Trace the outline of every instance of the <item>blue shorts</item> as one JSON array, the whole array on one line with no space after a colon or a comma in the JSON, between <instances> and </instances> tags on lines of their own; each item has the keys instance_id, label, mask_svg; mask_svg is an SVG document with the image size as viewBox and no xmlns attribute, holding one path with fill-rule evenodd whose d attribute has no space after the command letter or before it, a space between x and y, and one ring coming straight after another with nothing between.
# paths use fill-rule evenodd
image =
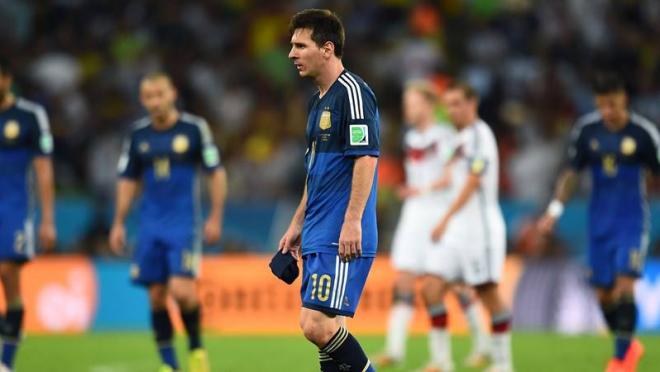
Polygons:
<instances>
[{"instance_id":1,"label":"blue shorts","mask_svg":"<svg viewBox=\"0 0 660 372\"><path fill-rule=\"evenodd\" d=\"M301 292L302 307L320 311L324 313L352 317L355 313L374 258L370 257L360 257L349 262L343 262L337 254L321 253L310 253L303 256L303 274Z\"/></svg>"},{"instance_id":2,"label":"blue shorts","mask_svg":"<svg viewBox=\"0 0 660 372\"><path fill-rule=\"evenodd\" d=\"M641 231L631 233L626 231L619 231L616 233L601 237L591 237L589 247L590 282L593 286L603 288L613 288L617 276L639 277L641 276L648 245L648 235Z\"/></svg>"},{"instance_id":3,"label":"blue shorts","mask_svg":"<svg viewBox=\"0 0 660 372\"><path fill-rule=\"evenodd\" d=\"M158 231L154 229L145 229L139 232L137 246L133 256L133 262L131 268L131 278L134 283L143 285L158 284L166 284L169 278L173 276L180 276L193 278L197 276L201 259L201 235L192 229L186 231L162 229Z\"/></svg>"},{"instance_id":4,"label":"blue shorts","mask_svg":"<svg viewBox=\"0 0 660 372\"><path fill-rule=\"evenodd\" d=\"M32 220L28 218L26 219L18 218L4 213L0 215L0 261L4 261L25 262L31 259L34 255L35 248L34 239L34 225Z\"/></svg>"}]
</instances>

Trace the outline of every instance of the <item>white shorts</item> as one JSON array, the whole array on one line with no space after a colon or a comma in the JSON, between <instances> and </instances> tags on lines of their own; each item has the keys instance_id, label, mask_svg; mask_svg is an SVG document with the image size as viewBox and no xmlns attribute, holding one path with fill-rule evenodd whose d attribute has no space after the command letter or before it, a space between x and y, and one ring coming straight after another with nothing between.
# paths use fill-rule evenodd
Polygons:
<instances>
[{"instance_id":1,"label":"white shorts","mask_svg":"<svg viewBox=\"0 0 660 372\"><path fill-rule=\"evenodd\" d=\"M425 266L426 256L433 244L431 240L431 233L434 226L439 222L444 210L442 205L435 207L433 201L409 200L404 204L393 240L391 259L393 267L397 270L420 274L425 273Z\"/></svg>"},{"instance_id":2,"label":"white shorts","mask_svg":"<svg viewBox=\"0 0 660 372\"><path fill-rule=\"evenodd\" d=\"M426 256L425 265L425 273L439 276L451 282L462 282L473 286L492 282L497 283L501 279L506 252L506 234L505 227L502 217L492 216L484 222L469 222L465 220L451 220L444 235L439 242L431 247Z\"/></svg>"}]
</instances>

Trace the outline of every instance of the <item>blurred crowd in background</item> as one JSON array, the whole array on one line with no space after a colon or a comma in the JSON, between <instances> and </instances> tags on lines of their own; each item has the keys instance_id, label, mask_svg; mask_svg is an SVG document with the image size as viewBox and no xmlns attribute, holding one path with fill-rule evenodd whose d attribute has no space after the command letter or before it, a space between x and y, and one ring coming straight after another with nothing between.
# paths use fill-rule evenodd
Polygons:
<instances>
[{"instance_id":1,"label":"blurred crowd in background","mask_svg":"<svg viewBox=\"0 0 660 372\"><path fill-rule=\"evenodd\" d=\"M98 209L107 211L114 196L115 171L122 140L133 122L145 114L138 102L138 82L145 73L160 70L171 74L179 90L180 108L208 118L229 175L229 201L266 202L299 199L304 181L303 155L306 102L315 89L311 82L299 79L287 56L289 49L288 20L296 11L311 7L331 8L343 19L347 32L344 62L348 69L363 77L377 94L382 121L381 220L390 234L397 217L397 202L389 190L402 181L400 144L405 126L401 119L401 90L407 80L430 78L441 88L451 76L463 79L476 87L481 96L481 115L495 130L501 153L501 197L507 199L524 201L541 209L548 200L562 160L565 137L576 117L593 109L589 78L595 69L614 69L623 74L629 86L633 109L660 123L660 2L653 0L447 0L425 1L385 0L290 1L220 0L58 0L44 1L0 0L0 50L13 59L16 93L43 104L49 113L56 148L54 157L59 194L92 198ZM102 221L93 229L100 237L107 228Z\"/></svg>"}]
</instances>

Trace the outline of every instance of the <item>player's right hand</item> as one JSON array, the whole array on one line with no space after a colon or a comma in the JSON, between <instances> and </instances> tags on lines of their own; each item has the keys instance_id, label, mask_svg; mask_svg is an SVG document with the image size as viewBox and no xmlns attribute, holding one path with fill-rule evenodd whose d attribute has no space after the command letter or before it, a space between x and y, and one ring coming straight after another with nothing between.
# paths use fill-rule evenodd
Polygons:
<instances>
[{"instance_id":1,"label":"player's right hand","mask_svg":"<svg viewBox=\"0 0 660 372\"><path fill-rule=\"evenodd\" d=\"M291 224L285 233L280 240L278 248L284 254L290 251L294 257L299 260L301 248L301 228Z\"/></svg>"},{"instance_id":2,"label":"player's right hand","mask_svg":"<svg viewBox=\"0 0 660 372\"><path fill-rule=\"evenodd\" d=\"M537 223L537 227L540 233L545 235L550 234L553 230L557 220L557 218L550 215L551 214L545 213L539 220Z\"/></svg>"},{"instance_id":3,"label":"player's right hand","mask_svg":"<svg viewBox=\"0 0 660 372\"><path fill-rule=\"evenodd\" d=\"M109 238L109 242L110 248L113 253L117 255L121 255L124 253L125 239L125 227L121 224L114 224L111 229Z\"/></svg>"}]
</instances>

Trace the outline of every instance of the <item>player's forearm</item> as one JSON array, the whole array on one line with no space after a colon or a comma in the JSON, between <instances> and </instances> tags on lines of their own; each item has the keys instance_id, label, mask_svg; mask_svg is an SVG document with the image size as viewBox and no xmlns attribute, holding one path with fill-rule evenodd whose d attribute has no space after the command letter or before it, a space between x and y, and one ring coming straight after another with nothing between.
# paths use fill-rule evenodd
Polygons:
<instances>
[{"instance_id":1,"label":"player's forearm","mask_svg":"<svg viewBox=\"0 0 660 372\"><path fill-rule=\"evenodd\" d=\"M41 210L41 218L44 223L54 223L54 201L55 197L54 182L54 174L51 159L46 157L39 157L34 159L34 165L36 173Z\"/></svg>"},{"instance_id":2,"label":"player's forearm","mask_svg":"<svg viewBox=\"0 0 660 372\"><path fill-rule=\"evenodd\" d=\"M377 158L369 156L363 156L356 159L354 165L351 192L349 201L345 215L345 220L361 220L368 199L371 192L377 162Z\"/></svg>"},{"instance_id":3,"label":"player's forearm","mask_svg":"<svg viewBox=\"0 0 660 372\"><path fill-rule=\"evenodd\" d=\"M291 222L291 225L295 225L300 227L303 225L304 221L307 201L307 187L305 186L301 200L295 212Z\"/></svg>"},{"instance_id":4,"label":"player's forearm","mask_svg":"<svg viewBox=\"0 0 660 372\"><path fill-rule=\"evenodd\" d=\"M577 183L578 176L576 171L570 168L563 171L557 183L555 191L555 199L562 203L566 203L571 197Z\"/></svg>"},{"instance_id":5,"label":"player's forearm","mask_svg":"<svg viewBox=\"0 0 660 372\"><path fill-rule=\"evenodd\" d=\"M128 213L130 209L131 204L136 193L138 184L137 181L122 179L118 181L116 193L117 194L116 201L115 211L114 224L123 224Z\"/></svg>"},{"instance_id":6,"label":"player's forearm","mask_svg":"<svg viewBox=\"0 0 660 372\"><path fill-rule=\"evenodd\" d=\"M221 221L223 216L223 212L227 191L227 182L226 171L223 169L217 169L209 176L208 185L210 200L210 207L209 218Z\"/></svg>"},{"instance_id":7,"label":"player's forearm","mask_svg":"<svg viewBox=\"0 0 660 372\"><path fill-rule=\"evenodd\" d=\"M461 210L472 196L477 189L480 185L480 177L474 174L470 174L467 179L464 185L459 194L453 202L445 213L445 218L450 218Z\"/></svg>"}]
</instances>

